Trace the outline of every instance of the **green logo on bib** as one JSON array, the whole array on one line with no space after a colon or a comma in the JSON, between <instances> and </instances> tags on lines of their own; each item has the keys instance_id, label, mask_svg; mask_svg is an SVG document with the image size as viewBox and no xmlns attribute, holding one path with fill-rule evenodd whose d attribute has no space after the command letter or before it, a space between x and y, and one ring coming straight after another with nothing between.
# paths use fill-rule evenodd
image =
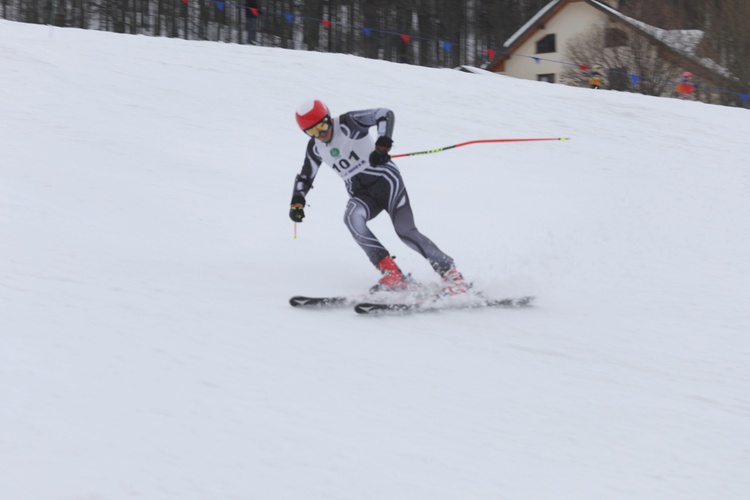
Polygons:
<instances>
[{"instance_id":1,"label":"green logo on bib","mask_svg":"<svg viewBox=\"0 0 750 500\"><path fill-rule=\"evenodd\" d=\"M336 157L340 156L340 150L337 148L332 148L330 151L331 156L335 158Z\"/></svg>"}]
</instances>

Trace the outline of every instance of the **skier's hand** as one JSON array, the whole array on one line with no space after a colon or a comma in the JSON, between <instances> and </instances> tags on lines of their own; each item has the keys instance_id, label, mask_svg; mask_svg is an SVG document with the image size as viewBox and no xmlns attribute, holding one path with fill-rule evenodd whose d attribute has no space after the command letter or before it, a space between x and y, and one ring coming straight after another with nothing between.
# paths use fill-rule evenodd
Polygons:
<instances>
[{"instance_id":1,"label":"skier's hand","mask_svg":"<svg viewBox=\"0 0 750 500\"><path fill-rule=\"evenodd\" d=\"M369 157L369 161L372 166L376 166L383 165L389 162L391 158L387 151L380 149L376 149L371 153Z\"/></svg>"},{"instance_id":2,"label":"skier's hand","mask_svg":"<svg viewBox=\"0 0 750 500\"><path fill-rule=\"evenodd\" d=\"M383 165L389 162L391 158L388 153L393 145L393 142L391 138L387 136L380 136L376 142L376 149L370 154L369 159L370 164L374 166Z\"/></svg>"},{"instance_id":3,"label":"skier's hand","mask_svg":"<svg viewBox=\"0 0 750 500\"><path fill-rule=\"evenodd\" d=\"M305 216L304 211L304 204L300 203L292 203L290 209L289 215L292 221L297 222L302 222Z\"/></svg>"},{"instance_id":4,"label":"skier's hand","mask_svg":"<svg viewBox=\"0 0 750 500\"><path fill-rule=\"evenodd\" d=\"M381 136L377 139L376 144L376 148L380 149L384 149L387 152L392 148L393 142L391 138L387 136Z\"/></svg>"}]
</instances>

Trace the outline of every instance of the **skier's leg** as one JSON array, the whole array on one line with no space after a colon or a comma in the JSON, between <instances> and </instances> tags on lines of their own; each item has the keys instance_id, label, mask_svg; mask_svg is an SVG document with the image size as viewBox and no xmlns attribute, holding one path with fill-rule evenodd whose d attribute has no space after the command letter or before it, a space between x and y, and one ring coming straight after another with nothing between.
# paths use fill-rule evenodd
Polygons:
<instances>
[{"instance_id":1,"label":"skier's leg","mask_svg":"<svg viewBox=\"0 0 750 500\"><path fill-rule=\"evenodd\" d=\"M442 251L428 238L420 232L415 226L413 213L403 180L398 169L394 167L386 168L380 174L380 180L370 188L369 193L377 202L384 206L389 214L395 230L400 239L408 246L427 259L435 271L442 275L454 267L453 259Z\"/></svg>"},{"instance_id":2,"label":"skier's leg","mask_svg":"<svg viewBox=\"0 0 750 500\"><path fill-rule=\"evenodd\" d=\"M357 243L364 251L375 267L385 258L389 257L389 253L367 226L367 221L373 218L379 211L372 202L369 203L362 198L352 197L347 204L344 217L344 222ZM375 208L375 213L373 214L373 208Z\"/></svg>"},{"instance_id":3,"label":"skier's leg","mask_svg":"<svg viewBox=\"0 0 750 500\"><path fill-rule=\"evenodd\" d=\"M371 291L397 290L407 287L411 281L405 277L388 252L369 229L366 223L381 211L375 201L363 195L361 198L355 197L350 198L346 208L344 221L356 241L365 252L372 263L382 274L381 278Z\"/></svg>"},{"instance_id":4,"label":"skier's leg","mask_svg":"<svg viewBox=\"0 0 750 500\"><path fill-rule=\"evenodd\" d=\"M444 286L441 293L445 295L455 295L467 292L470 286L456 269L453 259L442 251L428 238L420 232L415 226L413 213L405 187L399 171L391 164L391 168L387 168L380 173L381 178L369 189L368 193L381 204L386 204L388 212L391 218L396 233L405 244L426 258L436 272L441 276Z\"/></svg>"},{"instance_id":5,"label":"skier's leg","mask_svg":"<svg viewBox=\"0 0 750 500\"><path fill-rule=\"evenodd\" d=\"M453 259L442 251L436 244L417 229L414 220L413 212L405 189L401 189L401 194L395 201L389 212L395 231L401 240L408 246L426 258L436 272L442 276L445 273L454 267L454 263Z\"/></svg>"},{"instance_id":6,"label":"skier's leg","mask_svg":"<svg viewBox=\"0 0 750 500\"><path fill-rule=\"evenodd\" d=\"M471 285L467 283L455 267L453 259L440 250L432 241L417 230L414 223L413 214L406 191L404 189L402 195L398 200L390 214L397 233L404 242L421 254L429 261L435 271L441 276L443 283L441 294L446 296L466 293Z\"/></svg>"}]
</instances>

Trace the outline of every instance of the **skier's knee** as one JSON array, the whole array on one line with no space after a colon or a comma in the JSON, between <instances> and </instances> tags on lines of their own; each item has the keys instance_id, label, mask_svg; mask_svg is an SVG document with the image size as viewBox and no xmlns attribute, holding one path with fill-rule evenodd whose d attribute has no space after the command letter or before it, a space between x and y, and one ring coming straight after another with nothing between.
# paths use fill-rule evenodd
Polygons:
<instances>
[{"instance_id":1,"label":"skier's knee","mask_svg":"<svg viewBox=\"0 0 750 500\"><path fill-rule=\"evenodd\" d=\"M345 211L344 220L345 225L354 233L361 233L362 229L366 227L367 217L367 211L362 205L355 203L350 203Z\"/></svg>"}]
</instances>

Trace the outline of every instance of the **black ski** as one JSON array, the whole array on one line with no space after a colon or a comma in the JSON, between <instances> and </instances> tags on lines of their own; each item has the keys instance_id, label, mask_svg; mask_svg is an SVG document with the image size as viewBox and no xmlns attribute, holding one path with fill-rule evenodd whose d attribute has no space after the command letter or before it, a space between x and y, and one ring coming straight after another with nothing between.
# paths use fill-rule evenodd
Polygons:
<instances>
[{"instance_id":1,"label":"black ski","mask_svg":"<svg viewBox=\"0 0 750 500\"><path fill-rule=\"evenodd\" d=\"M395 298L392 294L398 294L401 292L370 292L369 294L365 294L346 296L334 296L322 297L294 296L288 301L293 307L316 308L331 308L354 305L354 304L370 300L380 300L384 298L391 301L403 300L398 297L407 297L403 295L395 295ZM413 294L409 297L416 298L425 297L425 293L419 294L420 288L416 285L412 288L404 293Z\"/></svg>"},{"instance_id":2,"label":"black ski","mask_svg":"<svg viewBox=\"0 0 750 500\"><path fill-rule=\"evenodd\" d=\"M494 307L497 308L520 308L530 306L535 297L530 296L523 297L496 299L490 299L482 298L477 301L454 303L449 302L450 298L446 299L439 298L435 300L422 302L410 303L383 303L361 302L354 305L354 311L360 314L387 313L423 312L447 309L463 309L486 308Z\"/></svg>"},{"instance_id":3,"label":"black ski","mask_svg":"<svg viewBox=\"0 0 750 500\"><path fill-rule=\"evenodd\" d=\"M317 297L295 296L288 300L292 306L297 307L320 307L318 308L330 307L345 306L354 303L356 299L341 296L327 297Z\"/></svg>"}]
</instances>

